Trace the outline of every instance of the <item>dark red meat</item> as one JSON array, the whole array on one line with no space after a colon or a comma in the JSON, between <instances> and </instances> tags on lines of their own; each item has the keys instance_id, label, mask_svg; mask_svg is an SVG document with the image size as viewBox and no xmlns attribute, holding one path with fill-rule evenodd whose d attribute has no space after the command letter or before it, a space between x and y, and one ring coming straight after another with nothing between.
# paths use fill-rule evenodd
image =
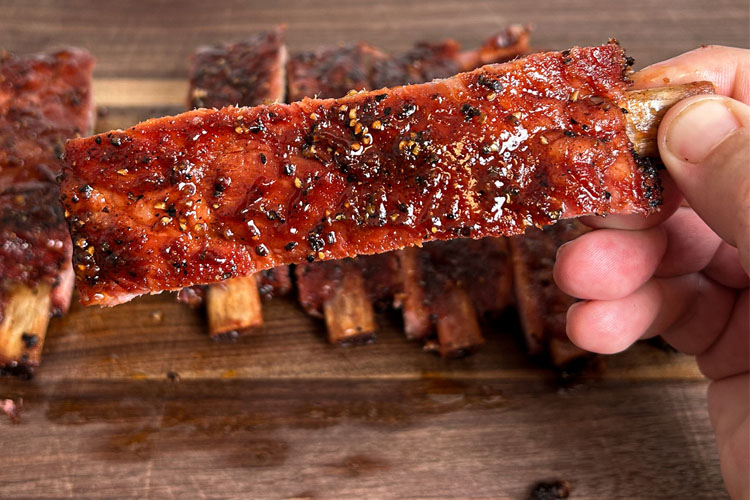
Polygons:
<instances>
[{"instance_id":1,"label":"dark red meat","mask_svg":"<svg viewBox=\"0 0 750 500\"><path fill-rule=\"evenodd\" d=\"M627 137L622 103L628 86L626 57L617 43L534 55L505 64L492 65L445 80L324 100L307 99L294 104L195 111L145 122L133 128L67 142L62 197L72 234L95 248L93 255L74 249L74 261L83 303L113 305L140 294L216 281L290 263L379 253L430 240L520 234L529 226L553 224L558 218L592 214L653 212L661 201L657 172L639 165Z\"/></svg>"},{"instance_id":2,"label":"dark red meat","mask_svg":"<svg viewBox=\"0 0 750 500\"><path fill-rule=\"evenodd\" d=\"M198 308L202 306L204 302L207 286L205 285L195 285L197 286L186 287L180 290L177 294L177 300L188 305L190 308Z\"/></svg>"},{"instance_id":3,"label":"dark red meat","mask_svg":"<svg viewBox=\"0 0 750 500\"><path fill-rule=\"evenodd\" d=\"M341 97L351 90L375 89L424 82L439 78L446 78L462 71L468 71L485 64L503 62L528 52L528 28L514 25L491 37L477 50L460 51L460 46L454 39L433 43L422 42L404 54L391 56L368 44L360 43L322 49L298 54L291 57L287 66L289 94L289 101L297 101L307 97Z\"/></svg>"},{"instance_id":4,"label":"dark red meat","mask_svg":"<svg viewBox=\"0 0 750 500\"><path fill-rule=\"evenodd\" d=\"M322 316L323 305L339 287L346 273L353 272L361 273L369 300L376 305L387 306L401 289L400 267L397 256L392 252L380 254L363 256L352 259L345 259L308 263L300 263L295 269L300 303L308 314L316 316Z\"/></svg>"},{"instance_id":5,"label":"dark red meat","mask_svg":"<svg viewBox=\"0 0 750 500\"><path fill-rule=\"evenodd\" d=\"M18 285L33 288L42 281L54 285L51 297L52 313L61 313L68 309L72 289L73 275L70 262L72 253L70 237L58 200L59 190L54 178L62 168L61 157L65 140L89 132L93 123L94 109L91 94L92 57L86 52L78 49L66 49L55 53L20 56L0 52L0 297ZM6 300L0 298L0 317Z\"/></svg>"},{"instance_id":6,"label":"dark red meat","mask_svg":"<svg viewBox=\"0 0 750 500\"><path fill-rule=\"evenodd\" d=\"M300 304L307 313L317 317L322 317L324 303L332 297L334 293L341 285L344 275L354 269L358 269L358 259L348 259L343 259L304 264L300 263L294 269Z\"/></svg>"},{"instance_id":7,"label":"dark red meat","mask_svg":"<svg viewBox=\"0 0 750 500\"><path fill-rule=\"evenodd\" d=\"M585 353L570 343L566 334L566 316L568 308L577 300L562 292L554 283L553 270L557 249L563 244L591 230L585 226L575 221L562 221L557 224L540 229L530 229L523 235L509 238L514 274L514 285L519 315L530 353L537 354L548 353L556 364L563 364L573 358L581 356Z\"/></svg>"},{"instance_id":8,"label":"dark red meat","mask_svg":"<svg viewBox=\"0 0 750 500\"><path fill-rule=\"evenodd\" d=\"M6 189L0 196L0 278L0 306L3 292L14 285L22 284L33 288L42 281L57 286L64 280L63 273L70 272L70 264L72 249L69 235L58 199L59 192L55 183L31 182L18 183ZM67 308L71 287L68 281L67 297L53 296L53 307L61 311Z\"/></svg>"},{"instance_id":9,"label":"dark red meat","mask_svg":"<svg viewBox=\"0 0 750 500\"><path fill-rule=\"evenodd\" d=\"M453 313L448 301L455 300L455 289L466 295L475 314L496 316L513 302L510 259L506 238L485 238L478 240L456 240L431 242L420 248L411 248L397 252L400 260L403 280L403 293L396 297L403 310L405 334L412 339L422 339L433 335L440 319ZM452 332L446 332L445 336L450 337Z\"/></svg>"},{"instance_id":10,"label":"dark red meat","mask_svg":"<svg viewBox=\"0 0 750 500\"><path fill-rule=\"evenodd\" d=\"M512 292L508 278L510 260L505 240L499 240L495 238L485 238L478 240L456 240L427 243L419 252L419 261L421 274L420 279L424 288L428 293L427 299L430 304L436 304L439 300L440 290L449 283L466 289L479 314L498 314L512 302Z\"/></svg>"},{"instance_id":11,"label":"dark red meat","mask_svg":"<svg viewBox=\"0 0 750 500\"><path fill-rule=\"evenodd\" d=\"M364 43L329 48L298 54L291 57L287 66L288 80L288 100L292 102L301 100L307 97L342 97L350 90L360 90L372 88L372 74L377 63L383 63L390 60L389 56L374 47Z\"/></svg>"},{"instance_id":12,"label":"dark red meat","mask_svg":"<svg viewBox=\"0 0 750 500\"><path fill-rule=\"evenodd\" d=\"M54 181L61 168L60 158L63 152L65 140L90 132L93 121L93 106L91 90L91 73L94 59L86 52L78 49L67 49L54 53L29 56L16 56L0 51L0 190L17 182L32 180Z\"/></svg>"},{"instance_id":13,"label":"dark red meat","mask_svg":"<svg viewBox=\"0 0 750 500\"><path fill-rule=\"evenodd\" d=\"M455 40L446 40L435 43L421 42L409 51L399 56L375 61L368 89L427 82L439 78L446 78L462 71L469 71L486 64L504 62L527 53L529 49L528 43L529 29L521 26L513 25L487 39L479 49L463 51ZM336 97L334 94L327 97Z\"/></svg>"},{"instance_id":14,"label":"dark red meat","mask_svg":"<svg viewBox=\"0 0 750 500\"><path fill-rule=\"evenodd\" d=\"M191 57L189 103L189 107L212 107L219 108L230 105L251 106L272 102L283 102L285 98L287 52L284 40L284 27L278 27L241 42L199 48ZM265 299L269 299L274 296L289 293L292 285L288 266L281 266L276 268L265 270L258 276L259 290ZM178 300L186 303L192 307L197 307L203 303L205 290L196 287L196 289L183 289L178 295Z\"/></svg>"},{"instance_id":15,"label":"dark red meat","mask_svg":"<svg viewBox=\"0 0 750 500\"><path fill-rule=\"evenodd\" d=\"M287 52L284 42L284 29L279 27L241 42L199 48L191 58L189 108L219 108L230 105L251 106L271 102L283 102L285 97Z\"/></svg>"},{"instance_id":16,"label":"dark red meat","mask_svg":"<svg viewBox=\"0 0 750 500\"><path fill-rule=\"evenodd\" d=\"M257 274L256 278L258 283L258 288L261 295L264 299L268 300L274 297L284 295L292 291L292 283L290 274L290 270L288 266L280 266L278 267L264 270Z\"/></svg>"}]
</instances>

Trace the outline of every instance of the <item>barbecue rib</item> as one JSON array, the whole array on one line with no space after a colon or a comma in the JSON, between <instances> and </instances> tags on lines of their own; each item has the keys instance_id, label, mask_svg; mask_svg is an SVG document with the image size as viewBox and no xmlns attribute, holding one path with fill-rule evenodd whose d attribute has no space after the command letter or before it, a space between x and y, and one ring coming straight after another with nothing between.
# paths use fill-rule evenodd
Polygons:
<instances>
[{"instance_id":1,"label":"barbecue rib","mask_svg":"<svg viewBox=\"0 0 750 500\"><path fill-rule=\"evenodd\" d=\"M372 341L377 328L373 305L387 305L400 289L400 277L398 273L398 261L393 251L388 253L364 256L353 259L345 259L299 264L294 268L300 303L307 313L317 317L324 316L328 327L329 339L332 343L355 344L367 343ZM346 297L348 301L337 300L337 297ZM350 325L344 328L335 325Z\"/></svg>"},{"instance_id":2,"label":"barbecue rib","mask_svg":"<svg viewBox=\"0 0 750 500\"><path fill-rule=\"evenodd\" d=\"M377 328L372 303L383 305L391 303L404 304L405 324L408 336L411 323L424 301L443 293L449 294L456 285L446 276L466 267L470 259L448 259L453 268L444 270L433 266L423 268L421 259L415 262L420 279L408 281L415 273L406 273L402 276L399 251L361 256L353 259L298 264L295 269L300 302L308 313L317 316L325 314L326 325L357 325L351 328L328 328L330 342L359 343L373 340ZM528 29L518 26L512 26L492 37L479 50L460 52L458 43L452 40L435 43L421 43L403 55L395 57L388 56L365 44L326 49L294 56L289 61L289 79L290 99L297 100L315 95L323 98L336 97L351 89L368 89L413 83L449 76L461 70L470 70L484 62L501 62L528 52ZM473 348L466 343L481 338L481 334L467 335L466 327L451 331L443 329L442 336L450 345L459 346L458 352L467 352ZM443 248L458 256L473 240L430 243L431 255ZM438 315L425 304L420 339L434 333ZM493 265L482 252L472 251L472 260L478 265ZM335 298L343 295L359 307L338 308ZM504 261L501 269L491 268L491 273L510 278L509 268ZM411 294L402 293L403 286L410 286ZM440 290L422 290L428 286L439 286ZM488 297L495 288L489 287L484 289ZM437 272L443 279L432 279Z\"/></svg>"},{"instance_id":3,"label":"barbecue rib","mask_svg":"<svg viewBox=\"0 0 750 500\"><path fill-rule=\"evenodd\" d=\"M379 290L363 277L364 269L373 267L372 259L394 258L391 253L356 258L297 264L295 274L300 303L308 314L325 317L329 342L351 345L373 342L377 327L373 305L367 290ZM293 56L288 63L289 101L298 101L307 97L332 98L344 95L351 89L361 90L372 88L373 72L376 64L383 65L390 59L388 55L365 43L325 49ZM389 272L389 266L382 266L378 278L389 280L397 276Z\"/></svg>"},{"instance_id":4,"label":"barbecue rib","mask_svg":"<svg viewBox=\"0 0 750 500\"><path fill-rule=\"evenodd\" d=\"M90 133L94 110L91 91L91 72L94 62L89 54L79 49L67 49L54 53L29 56L16 56L0 51L0 191L13 183L31 180L41 180L53 182L61 167L60 160L66 139Z\"/></svg>"},{"instance_id":5,"label":"barbecue rib","mask_svg":"<svg viewBox=\"0 0 750 500\"><path fill-rule=\"evenodd\" d=\"M565 329L567 309L577 300L565 294L555 285L553 278L553 268L557 249L566 242L574 239L591 229L575 221L562 221L557 224L540 229L532 228L523 235L509 237L514 275L514 285L518 311L528 350L533 355L547 354L555 366L561 366L576 358L588 354L574 345L568 340Z\"/></svg>"},{"instance_id":6,"label":"barbecue rib","mask_svg":"<svg viewBox=\"0 0 750 500\"><path fill-rule=\"evenodd\" d=\"M412 339L423 339L431 335L438 326L440 317L451 314L451 309L442 304L443 296L453 290L465 292L476 312L481 315L497 316L513 302L510 260L505 238L485 238L478 240L457 240L428 243L422 249L410 248L399 251L403 280L403 293L398 298L403 310L405 334ZM471 334L464 328L458 328L454 334L457 338L450 341L454 345L461 345L460 351L467 352L474 348L467 342L482 336ZM466 339L460 340L461 335L466 335Z\"/></svg>"},{"instance_id":7,"label":"barbecue rib","mask_svg":"<svg viewBox=\"0 0 750 500\"><path fill-rule=\"evenodd\" d=\"M191 57L190 76L189 108L219 108L230 105L251 106L271 102L283 101L285 93L287 52L284 42L284 28L278 27L240 42L198 48Z\"/></svg>"},{"instance_id":8,"label":"barbecue rib","mask_svg":"<svg viewBox=\"0 0 750 500\"><path fill-rule=\"evenodd\" d=\"M189 107L220 107L231 105L252 106L270 102L282 102L285 96L286 78L285 68L287 56L284 40L284 29L279 27L241 42L200 48L191 57ZM209 326L209 336L216 338L258 325L263 323L259 291L266 297L287 293L291 288L289 269L284 265L253 276L242 276L223 282L215 289L205 293ZM195 308L203 302L204 290L195 287L181 290L177 298Z\"/></svg>"},{"instance_id":9,"label":"barbecue rib","mask_svg":"<svg viewBox=\"0 0 750 500\"><path fill-rule=\"evenodd\" d=\"M445 78L464 71L469 71L485 64L503 62L528 52L529 28L513 25L485 41L479 49L463 51L455 40L447 40L436 43L419 43L414 48L399 56L393 57L365 43L360 43L298 54L291 58L288 65L289 100L293 102L309 97L341 97L351 90L373 89L424 82L439 78Z\"/></svg>"},{"instance_id":10,"label":"barbecue rib","mask_svg":"<svg viewBox=\"0 0 750 500\"><path fill-rule=\"evenodd\" d=\"M521 234L528 226L553 224L559 218L612 213L648 214L656 210L662 197L656 170L635 155L627 135L625 114L628 60L617 43L539 54L430 83L354 94L340 99L307 99L294 104L195 111L145 122L129 129L67 142L62 197L72 235L81 245L74 248L74 264L83 304L115 305L138 295L252 274L278 265L383 252L431 240Z\"/></svg>"},{"instance_id":11,"label":"barbecue rib","mask_svg":"<svg viewBox=\"0 0 750 500\"><path fill-rule=\"evenodd\" d=\"M69 49L54 53L21 57L0 53L0 373L28 375L39 363L50 314L61 314L68 309L73 285L73 273L71 265L72 245L61 207L58 202L59 190L54 178L63 167L60 160L64 141L81 133L89 133L93 120L91 85L92 58L83 50Z\"/></svg>"}]
</instances>

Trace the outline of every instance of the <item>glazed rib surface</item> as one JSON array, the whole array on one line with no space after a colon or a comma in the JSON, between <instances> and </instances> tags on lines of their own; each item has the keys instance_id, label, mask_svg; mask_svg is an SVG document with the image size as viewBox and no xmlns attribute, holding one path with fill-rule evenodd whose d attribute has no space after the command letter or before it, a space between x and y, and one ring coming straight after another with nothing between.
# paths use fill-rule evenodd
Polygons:
<instances>
[{"instance_id":1,"label":"glazed rib surface","mask_svg":"<svg viewBox=\"0 0 750 500\"><path fill-rule=\"evenodd\" d=\"M307 99L293 104L191 111L178 116L147 121L130 129L72 141L67 143L62 195L74 239L86 241L73 254L83 303L113 305L140 294L217 281L285 264L383 252L435 239L522 234L526 227L548 225L562 217L614 213L650 214L660 203L660 189L655 171L640 165L631 150L621 107L628 84L626 56L615 42L603 46L537 54L425 84L358 93L339 99Z\"/></svg>"}]
</instances>

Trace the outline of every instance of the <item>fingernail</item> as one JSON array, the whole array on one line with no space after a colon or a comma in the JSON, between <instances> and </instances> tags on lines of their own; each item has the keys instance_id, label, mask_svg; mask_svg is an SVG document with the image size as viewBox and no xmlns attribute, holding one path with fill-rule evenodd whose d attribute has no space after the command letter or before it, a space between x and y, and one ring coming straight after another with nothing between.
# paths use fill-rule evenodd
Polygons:
<instances>
[{"instance_id":1,"label":"fingernail","mask_svg":"<svg viewBox=\"0 0 750 500\"><path fill-rule=\"evenodd\" d=\"M732 112L721 99L709 98L696 101L686 107L673 119L666 136L666 145L670 152L678 158L687 162L695 164L701 163L709 154L713 148L722 142L727 136L740 127L740 123Z\"/></svg>"},{"instance_id":2,"label":"fingernail","mask_svg":"<svg viewBox=\"0 0 750 500\"><path fill-rule=\"evenodd\" d=\"M558 247L556 254L556 259L565 251L566 247L568 247L572 242L573 241L569 241L565 243L564 243Z\"/></svg>"}]
</instances>

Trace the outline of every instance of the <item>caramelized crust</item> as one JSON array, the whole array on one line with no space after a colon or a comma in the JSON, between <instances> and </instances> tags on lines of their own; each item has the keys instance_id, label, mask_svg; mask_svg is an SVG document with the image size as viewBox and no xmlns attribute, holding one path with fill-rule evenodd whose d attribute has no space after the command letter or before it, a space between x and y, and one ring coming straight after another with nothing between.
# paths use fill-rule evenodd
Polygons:
<instances>
[{"instance_id":1,"label":"caramelized crust","mask_svg":"<svg viewBox=\"0 0 750 500\"><path fill-rule=\"evenodd\" d=\"M302 53L291 57L288 65L289 101L297 101L307 97L341 97L351 90L374 89L429 81L439 78L446 78L463 71L468 71L485 64L504 62L528 51L529 28L513 25L487 39L480 48L475 50L461 51L459 43L451 39L435 43L421 42L405 53L395 57L384 53L375 47L363 42Z\"/></svg>"},{"instance_id":2,"label":"caramelized crust","mask_svg":"<svg viewBox=\"0 0 750 500\"><path fill-rule=\"evenodd\" d=\"M67 142L62 197L72 234L94 248L93 254L75 247L74 262L83 304L115 305L140 294L217 281L289 263L384 252L430 240L520 234L530 225L545 226L560 218L591 214L622 213L649 214L660 204L660 189L655 171L639 166L632 152L620 106L628 83L626 58L618 44L533 55L505 64L488 66L442 81L355 94L339 99L306 99L295 104L193 111L178 116L150 120L130 129Z\"/></svg>"},{"instance_id":3,"label":"caramelized crust","mask_svg":"<svg viewBox=\"0 0 750 500\"><path fill-rule=\"evenodd\" d=\"M484 63L501 62L528 51L528 30L519 26L510 27L488 39L480 49L461 52L458 42L451 40L434 43L421 43L406 53L397 57L385 56L365 44L328 49L294 57L290 60L289 84L294 99L315 95L324 98L341 96L351 88L375 88L421 82L452 75L461 70L470 70ZM298 264L296 271L300 302L309 313L315 315L322 314L324 304L342 284L343 275L358 272L364 277L364 288L370 300L381 306L391 304L395 297L397 306L423 295L421 287L427 284L436 285L432 279L423 279L411 284L410 297L403 293L403 281L410 278L402 275L400 258L397 252L388 252L383 254L365 255L352 259ZM463 244L472 244L471 240L461 240L460 244L449 244L445 248L455 255L461 255ZM450 259L450 265L474 269L474 265L461 258ZM505 260L501 269L489 268L490 274L509 276ZM483 262L479 265L492 265L498 263L485 261L484 256L471 252L473 262ZM428 312L424 314L426 324L432 332L435 321L428 318L435 317ZM466 275L455 269L446 271L452 275ZM442 290L448 286L449 279L443 279L440 284ZM490 297L494 288L490 287L482 297ZM495 296L502 302L506 297L506 292ZM411 325L405 317L405 325L408 335ZM481 303L479 309L486 310L486 303ZM420 269L420 274L433 270Z\"/></svg>"},{"instance_id":4,"label":"caramelized crust","mask_svg":"<svg viewBox=\"0 0 750 500\"><path fill-rule=\"evenodd\" d=\"M198 48L191 58L190 76L189 107L210 107L219 108L230 105L251 106L272 102L283 102L285 98L287 53L284 41L284 27L277 28L257 35L245 41ZM289 293L292 287L289 269L286 265L266 270L256 276L260 293L266 299ZM178 300L195 308L203 303L206 291L195 286L195 289L183 289L178 294Z\"/></svg>"},{"instance_id":5,"label":"caramelized crust","mask_svg":"<svg viewBox=\"0 0 750 500\"><path fill-rule=\"evenodd\" d=\"M77 49L67 49L51 54L42 54L30 56L16 56L0 51L0 190L17 182L32 180L54 181L61 168L60 158L63 152L65 140L89 132L93 123L93 106L91 88L92 57L85 51Z\"/></svg>"},{"instance_id":6,"label":"caramelized crust","mask_svg":"<svg viewBox=\"0 0 750 500\"><path fill-rule=\"evenodd\" d=\"M292 102L301 100L307 97L338 97L346 95L349 90L360 90L372 88L372 74L378 64L384 64L391 59L378 49L365 43L359 43L338 47L326 48L319 50L297 54L291 57L287 65L288 81L288 100Z\"/></svg>"},{"instance_id":7,"label":"caramelized crust","mask_svg":"<svg viewBox=\"0 0 750 500\"><path fill-rule=\"evenodd\" d=\"M561 291L554 283L553 270L557 249L563 244L591 230L585 226L575 221L562 221L558 224L541 229L531 229L521 236L509 238L514 276L514 285L519 315L530 354L541 354L547 351L555 365L563 364L571 359L585 354L583 351L571 344L566 335L566 319L567 309L577 300Z\"/></svg>"},{"instance_id":8,"label":"caramelized crust","mask_svg":"<svg viewBox=\"0 0 750 500\"><path fill-rule=\"evenodd\" d=\"M384 61L380 60L375 62L369 88L376 88L426 82L439 78L446 78L462 71L469 71L486 64L504 62L529 52L529 29L518 25L511 26L487 39L479 49L462 51L458 43L452 39L434 43L422 42L404 54Z\"/></svg>"},{"instance_id":9,"label":"caramelized crust","mask_svg":"<svg viewBox=\"0 0 750 500\"><path fill-rule=\"evenodd\" d=\"M284 28L278 27L241 42L198 48L191 58L189 108L220 108L228 105L251 106L271 101L283 101L285 96L287 51L284 42Z\"/></svg>"}]
</instances>

